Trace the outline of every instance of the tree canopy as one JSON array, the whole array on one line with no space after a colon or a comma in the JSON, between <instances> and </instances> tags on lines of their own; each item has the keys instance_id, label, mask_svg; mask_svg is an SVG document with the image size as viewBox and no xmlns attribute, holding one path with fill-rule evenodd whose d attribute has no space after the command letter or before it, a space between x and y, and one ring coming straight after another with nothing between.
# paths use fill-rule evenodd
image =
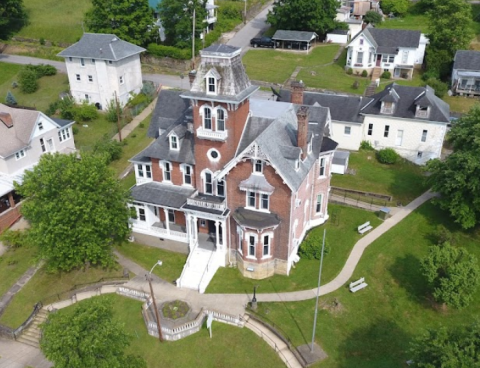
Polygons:
<instances>
[{"instance_id":1,"label":"tree canopy","mask_svg":"<svg viewBox=\"0 0 480 368\"><path fill-rule=\"evenodd\" d=\"M412 367L425 368L433 368L440 367L445 368L476 367L480 367L480 325L478 321L469 326L453 329L449 329L442 327L436 330L433 329L429 330L413 342L411 350L413 363Z\"/></svg>"},{"instance_id":2,"label":"tree canopy","mask_svg":"<svg viewBox=\"0 0 480 368\"><path fill-rule=\"evenodd\" d=\"M452 61L457 50L467 50L474 35L471 9L471 5L465 0L437 0L432 3L428 16L429 30L427 35L429 39L429 45L427 49L427 69L436 68L441 77L445 77L445 72L449 73Z\"/></svg>"},{"instance_id":3,"label":"tree canopy","mask_svg":"<svg viewBox=\"0 0 480 368\"><path fill-rule=\"evenodd\" d=\"M456 121L448 135L448 139L451 143L454 151L443 161L438 159L427 162L427 169L431 174L428 179L433 191L440 193L440 198L434 199L443 209L447 210L454 219L458 223L465 229L471 228L480 223L480 159L480 139L480 107L476 104L469 112Z\"/></svg>"},{"instance_id":4,"label":"tree canopy","mask_svg":"<svg viewBox=\"0 0 480 368\"><path fill-rule=\"evenodd\" d=\"M121 39L140 46L144 46L153 41L158 34L158 31L154 24L153 12L148 3L148 0L92 0L93 7L85 14L85 23L89 31L100 33L113 33Z\"/></svg>"},{"instance_id":5,"label":"tree canopy","mask_svg":"<svg viewBox=\"0 0 480 368\"><path fill-rule=\"evenodd\" d=\"M335 21L338 4L337 0L279 0L274 2L273 8L269 12L267 16L267 22L271 24L274 28L284 30L310 31L315 32L320 35L324 34L336 28L337 22Z\"/></svg>"},{"instance_id":6,"label":"tree canopy","mask_svg":"<svg viewBox=\"0 0 480 368\"><path fill-rule=\"evenodd\" d=\"M366 23L373 24L378 24L382 22L383 21L383 17L378 12L374 11L367 11L363 19Z\"/></svg>"},{"instance_id":7,"label":"tree canopy","mask_svg":"<svg viewBox=\"0 0 480 368\"><path fill-rule=\"evenodd\" d=\"M21 211L25 218L30 222L31 228L29 234L33 244L38 244L41 256L45 259L50 270L68 271L89 264L107 266L113 265L112 248L114 244L122 242L129 233L129 218L131 213L127 205L130 199L129 193L121 188L112 171L107 167L105 157L91 154L82 154L81 159L75 154L67 155L57 153L42 155L38 164L30 171L26 171L21 185L15 184L16 192L25 197Z\"/></svg>"},{"instance_id":8,"label":"tree canopy","mask_svg":"<svg viewBox=\"0 0 480 368\"><path fill-rule=\"evenodd\" d=\"M113 319L112 303L104 299L93 298L82 302L76 306L73 312L63 311L48 315L49 319L42 327L43 335L40 344L43 352L47 358L54 363L56 368L147 368L146 363L142 357L124 354L125 348L129 346L129 337L124 330L123 325Z\"/></svg>"},{"instance_id":9,"label":"tree canopy","mask_svg":"<svg viewBox=\"0 0 480 368\"><path fill-rule=\"evenodd\" d=\"M464 248L452 246L447 242L439 245L431 246L428 254L422 261L422 266L423 272L433 292L433 295L436 301L458 308L466 307L471 301L480 281L480 271L477 258L467 252Z\"/></svg>"},{"instance_id":10,"label":"tree canopy","mask_svg":"<svg viewBox=\"0 0 480 368\"><path fill-rule=\"evenodd\" d=\"M197 0L193 2L190 0L162 0L158 6L158 11L162 26L164 29L166 38L165 43L171 45L181 48L187 48L192 46L193 18L193 9L195 9L195 38L197 39L206 27L205 19L207 15L205 7L206 0Z\"/></svg>"},{"instance_id":11,"label":"tree canopy","mask_svg":"<svg viewBox=\"0 0 480 368\"><path fill-rule=\"evenodd\" d=\"M388 14L392 13L398 16L402 16L406 14L408 12L410 5L410 0L381 0L380 5L381 8L384 14Z\"/></svg>"},{"instance_id":12,"label":"tree canopy","mask_svg":"<svg viewBox=\"0 0 480 368\"><path fill-rule=\"evenodd\" d=\"M0 0L0 39L7 39L27 24L28 19L28 15L23 4L23 0Z\"/></svg>"}]
</instances>

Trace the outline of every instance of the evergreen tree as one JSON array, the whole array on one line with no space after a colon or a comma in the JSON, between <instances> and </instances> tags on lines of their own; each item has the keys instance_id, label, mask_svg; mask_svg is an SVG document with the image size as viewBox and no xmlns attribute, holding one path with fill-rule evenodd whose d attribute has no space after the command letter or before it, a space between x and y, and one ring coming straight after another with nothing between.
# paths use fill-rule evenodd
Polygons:
<instances>
[{"instance_id":1,"label":"evergreen tree","mask_svg":"<svg viewBox=\"0 0 480 368\"><path fill-rule=\"evenodd\" d=\"M12 91L8 91L6 97L5 101L7 105L13 106L17 105L17 102L14 96L11 92Z\"/></svg>"}]
</instances>

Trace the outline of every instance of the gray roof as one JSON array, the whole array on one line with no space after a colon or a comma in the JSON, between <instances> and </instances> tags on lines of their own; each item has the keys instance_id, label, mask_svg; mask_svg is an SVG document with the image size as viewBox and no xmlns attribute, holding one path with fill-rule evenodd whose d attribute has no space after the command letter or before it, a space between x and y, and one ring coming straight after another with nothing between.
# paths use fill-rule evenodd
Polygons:
<instances>
[{"instance_id":1,"label":"gray roof","mask_svg":"<svg viewBox=\"0 0 480 368\"><path fill-rule=\"evenodd\" d=\"M242 207L240 207L232 214L233 218L241 225L251 228L257 229L261 229L273 227L279 225L280 219L275 214L271 213L264 213L262 212L249 210Z\"/></svg>"},{"instance_id":2,"label":"gray roof","mask_svg":"<svg viewBox=\"0 0 480 368\"><path fill-rule=\"evenodd\" d=\"M419 119L415 117L416 105L425 106L431 106L429 117L425 120L431 121L449 123L450 109L448 104L436 96L433 89L429 86L423 87L419 87L403 86L393 83L386 86L383 91L372 96L373 102L363 108L361 112L366 115L381 115L409 119ZM393 114L386 115L380 113L382 100L386 95L395 93L399 96Z\"/></svg>"},{"instance_id":3,"label":"gray roof","mask_svg":"<svg viewBox=\"0 0 480 368\"><path fill-rule=\"evenodd\" d=\"M420 42L421 32L419 31L392 29L380 29L371 27L367 27L362 32L357 35L354 39L363 35L375 46L377 54L378 53L398 54L398 47L409 48L418 48Z\"/></svg>"},{"instance_id":4,"label":"gray roof","mask_svg":"<svg viewBox=\"0 0 480 368\"><path fill-rule=\"evenodd\" d=\"M158 138L159 134L159 129L166 130L173 124L187 120L188 114L187 110L190 106L190 102L180 97L183 91L177 90L161 90L158 97L151 119L148 131L148 136L154 138Z\"/></svg>"},{"instance_id":5,"label":"gray roof","mask_svg":"<svg viewBox=\"0 0 480 368\"><path fill-rule=\"evenodd\" d=\"M363 123L363 116L360 115L360 109L373 100L368 97L342 95L312 92L304 91L303 104L314 106L316 103L323 107L329 107L332 120L341 122L358 123ZM289 102L291 99L291 90L280 90L278 100L279 101Z\"/></svg>"},{"instance_id":6,"label":"gray roof","mask_svg":"<svg viewBox=\"0 0 480 368\"><path fill-rule=\"evenodd\" d=\"M37 111L17 108L12 108L0 103L0 113L4 113L5 117L0 117L0 157L7 157L22 149L26 148L29 144L32 133L38 119L41 113ZM11 119L13 126L8 129L7 125L2 121Z\"/></svg>"},{"instance_id":7,"label":"gray roof","mask_svg":"<svg viewBox=\"0 0 480 368\"><path fill-rule=\"evenodd\" d=\"M332 159L332 164L337 165L346 165L350 155L350 152L346 151L338 151L338 150L334 152L333 161Z\"/></svg>"},{"instance_id":8,"label":"gray roof","mask_svg":"<svg viewBox=\"0 0 480 368\"><path fill-rule=\"evenodd\" d=\"M254 173L252 173L249 178L246 179L240 182L239 187L242 190L256 190L267 193L272 194L275 188L267 181L267 180L263 175L259 175Z\"/></svg>"},{"instance_id":9,"label":"gray roof","mask_svg":"<svg viewBox=\"0 0 480 368\"><path fill-rule=\"evenodd\" d=\"M453 69L461 70L465 70L480 71L480 51L466 50L458 50L455 55Z\"/></svg>"},{"instance_id":10,"label":"gray roof","mask_svg":"<svg viewBox=\"0 0 480 368\"><path fill-rule=\"evenodd\" d=\"M104 34L84 33L81 39L76 43L59 53L58 56L64 57L87 58L116 61L138 54L146 50L145 49L120 39L115 34Z\"/></svg>"},{"instance_id":11,"label":"gray roof","mask_svg":"<svg viewBox=\"0 0 480 368\"><path fill-rule=\"evenodd\" d=\"M224 44L213 44L208 47L200 51L201 56L206 56L213 53L216 54L220 53L223 54L231 54L239 51L241 48Z\"/></svg>"},{"instance_id":12,"label":"gray roof","mask_svg":"<svg viewBox=\"0 0 480 368\"><path fill-rule=\"evenodd\" d=\"M156 182L150 182L140 185L136 185L131 189L131 193L134 200L142 202L155 204L161 206L173 208L179 208L186 203L187 198L191 196L194 193L195 189L163 184Z\"/></svg>"},{"instance_id":13,"label":"gray roof","mask_svg":"<svg viewBox=\"0 0 480 368\"><path fill-rule=\"evenodd\" d=\"M56 118L51 117L50 119L54 121L59 127L64 128L68 126L72 125L76 122L74 121L68 120Z\"/></svg>"},{"instance_id":14,"label":"gray roof","mask_svg":"<svg viewBox=\"0 0 480 368\"><path fill-rule=\"evenodd\" d=\"M273 36L272 38L273 40L296 41L305 42L309 42L319 36L314 32L297 31L283 30L277 30Z\"/></svg>"}]
</instances>

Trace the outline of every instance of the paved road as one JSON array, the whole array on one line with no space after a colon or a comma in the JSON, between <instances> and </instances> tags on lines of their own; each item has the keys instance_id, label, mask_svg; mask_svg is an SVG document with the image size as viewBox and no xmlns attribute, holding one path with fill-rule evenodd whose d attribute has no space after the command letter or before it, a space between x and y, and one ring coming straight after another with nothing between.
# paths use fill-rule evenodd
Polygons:
<instances>
[{"instance_id":1,"label":"paved road","mask_svg":"<svg viewBox=\"0 0 480 368\"><path fill-rule=\"evenodd\" d=\"M262 10L255 18L251 20L240 30L236 33L234 37L227 42L228 45L239 47L243 48L243 52L247 51L250 43L250 39L256 37L269 27L266 21L266 17L269 10L271 9L272 5L270 5Z\"/></svg>"}]
</instances>

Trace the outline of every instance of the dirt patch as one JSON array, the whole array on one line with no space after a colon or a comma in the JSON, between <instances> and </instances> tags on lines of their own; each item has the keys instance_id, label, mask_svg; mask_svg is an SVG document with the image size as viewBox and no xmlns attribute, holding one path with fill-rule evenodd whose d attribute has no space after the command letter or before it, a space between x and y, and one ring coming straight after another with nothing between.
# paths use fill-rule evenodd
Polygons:
<instances>
[{"instance_id":1,"label":"dirt patch","mask_svg":"<svg viewBox=\"0 0 480 368\"><path fill-rule=\"evenodd\" d=\"M326 310L331 313L331 314L336 315L343 313L345 309L343 305L338 299L339 298L335 298L332 300L327 300L319 302L319 307L324 310Z\"/></svg>"}]
</instances>

